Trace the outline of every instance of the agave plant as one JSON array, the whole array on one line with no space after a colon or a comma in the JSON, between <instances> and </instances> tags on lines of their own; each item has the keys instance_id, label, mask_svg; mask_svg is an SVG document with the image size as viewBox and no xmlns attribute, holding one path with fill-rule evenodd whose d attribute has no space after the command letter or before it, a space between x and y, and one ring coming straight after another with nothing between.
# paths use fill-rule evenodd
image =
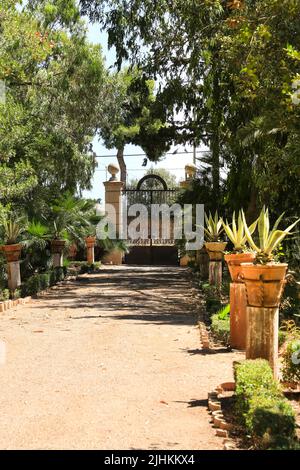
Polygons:
<instances>
[{"instance_id":1,"label":"agave plant","mask_svg":"<svg viewBox=\"0 0 300 470\"><path fill-rule=\"evenodd\" d=\"M247 237L245 232L245 228L243 220L242 211L239 211L237 223L236 220L236 216L235 211L233 214L231 227L227 220L225 224L223 220L223 226L227 236L234 246L234 252L239 253L244 252L246 249ZM256 229L258 223L257 219L249 228L250 235L252 235Z\"/></svg>"},{"instance_id":2,"label":"agave plant","mask_svg":"<svg viewBox=\"0 0 300 470\"><path fill-rule=\"evenodd\" d=\"M208 241L213 242L217 242L220 240L220 236L223 231L224 231L222 218L219 218L218 213L216 210L214 217L213 217L211 213L209 211L209 216L205 215L206 228L204 228L205 233Z\"/></svg>"},{"instance_id":3,"label":"agave plant","mask_svg":"<svg viewBox=\"0 0 300 470\"><path fill-rule=\"evenodd\" d=\"M20 218L13 219L12 217L2 222L4 231L4 236L5 244L7 245L11 245L16 244L19 240L20 237L25 230L25 223L24 218L18 217Z\"/></svg>"},{"instance_id":4,"label":"agave plant","mask_svg":"<svg viewBox=\"0 0 300 470\"><path fill-rule=\"evenodd\" d=\"M291 234L293 229L300 220L300 218L284 230L279 230L278 227L284 215L284 213L277 219L272 230L270 228L269 212L268 208L263 207L257 222L258 222L259 245L257 245L253 239L250 229L247 224L244 212L242 214L245 232L247 240L250 246L257 254L257 263L265 264L274 260L274 250L278 247L285 237Z\"/></svg>"}]
</instances>

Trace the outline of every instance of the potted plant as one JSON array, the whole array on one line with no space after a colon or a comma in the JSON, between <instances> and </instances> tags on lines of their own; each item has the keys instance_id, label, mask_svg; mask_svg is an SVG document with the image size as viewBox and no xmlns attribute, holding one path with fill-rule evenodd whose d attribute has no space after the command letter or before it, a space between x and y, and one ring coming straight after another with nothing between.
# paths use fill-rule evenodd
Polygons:
<instances>
[{"instance_id":1,"label":"potted plant","mask_svg":"<svg viewBox=\"0 0 300 470\"><path fill-rule=\"evenodd\" d=\"M18 242L22 234L25 230L24 223L23 219L19 218L15 220L11 218L2 222L4 231L4 240L5 244L2 246L2 250L6 258L7 262L14 262L19 260L21 254L22 248L22 244Z\"/></svg>"},{"instance_id":2,"label":"potted plant","mask_svg":"<svg viewBox=\"0 0 300 470\"><path fill-rule=\"evenodd\" d=\"M272 230L270 228L269 211L264 206L258 219L258 226L259 242L257 245L252 236L251 230L247 224L244 213L242 215L245 232L247 240L250 246L256 253L256 257L253 263L241 263L241 269L240 278L245 283L247 292L248 304L253 307L262 307L269 308L278 307L283 290L288 265L284 263L275 262L274 252L286 236L290 235L293 229L300 220L300 218L284 230L279 230L278 228L284 214L277 219Z\"/></svg>"},{"instance_id":3,"label":"potted plant","mask_svg":"<svg viewBox=\"0 0 300 470\"><path fill-rule=\"evenodd\" d=\"M227 236L233 245L233 251L230 253L225 255L225 261L227 262L232 281L230 288L230 343L231 347L240 350L244 350L246 347L246 336L247 332L246 311L247 307L245 286L244 285L239 277L241 267L241 263L248 262L253 262L255 258L255 253L250 251L246 246L247 240L243 222L242 213L240 210L237 222L235 212L233 214L231 226L226 220L226 225L223 221L223 226ZM251 234L255 231L258 221L255 221L249 228Z\"/></svg>"},{"instance_id":4,"label":"potted plant","mask_svg":"<svg viewBox=\"0 0 300 470\"><path fill-rule=\"evenodd\" d=\"M53 237L51 241L51 250L53 254L62 254L66 244L66 228L61 217L57 217L55 221L53 223Z\"/></svg>"},{"instance_id":5,"label":"potted plant","mask_svg":"<svg viewBox=\"0 0 300 470\"><path fill-rule=\"evenodd\" d=\"M240 269L241 263L253 262L256 256L254 252L249 249L246 245L247 241L247 237L245 231L243 220L242 211L239 211L238 219L236 223L236 218L235 211L233 214L231 227L227 220L225 224L223 220L223 227L228 238L232 242L233 246L233 250L231 253L227 253L224 258L227 263L231 277L231 278L234 283L241 282L239 278ZM256 229L258 221L257 219L249 228L250 235L252 235Z\"/></svg>"},{"instance_id":6,"label":"potted plant","mask_svg":"<svg viewBox=\"0 0 300 470\"><path fill-rule=\"evenodd\" d=\"M205 213L205 218L206 226L204 229L207 241L206 240L205 246L209 255L210 261L221 261L223 257L223 253L226 247L227 243L222 241L220 237L222 232L224 231L223 226L223 219L218 217L218 213L216 210L214 218L209 212L209 217Z\"/></svg>"}]
</instances>

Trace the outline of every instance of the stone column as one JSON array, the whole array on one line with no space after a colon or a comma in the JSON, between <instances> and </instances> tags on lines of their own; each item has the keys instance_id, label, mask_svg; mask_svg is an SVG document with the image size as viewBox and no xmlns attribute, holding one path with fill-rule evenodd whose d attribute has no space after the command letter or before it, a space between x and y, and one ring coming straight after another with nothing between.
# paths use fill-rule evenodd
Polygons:
<instances>
[{"instance_id":1,"label":"stone column","mask_svg":"<svg viewBox=\"0 0 300 470\"><path fill-rule=\"evenodd\" d=\"M199 267L200 275L201 279L204 280L208 279L209 275L209 257L207 251L205 247L204 246L201 250L197 250L196 255L196 262Z\"/></svg>"},{"instance_id":2,"label":"stone column","mask_svg":"<svg viewBox=\"0 0 300 470\"><path fill-rule=\"evenodd\" d=\"M8 282L8 286L11 292L14 292L21 284L20 265L20 261L19 261L21 254L22 247L21 244L14 244L10 245L3 245L1 248L5 256L7 263Z\"/></svg>"},{"instance_id":3,"label":"stone column","mask_svg":"<svg viewBox=\"0 0 300 470\"><path fill-rule=\"evenodd\" d=\"M189 188L191 183L194 179L196 174L197 169L195 165L193 164L187 164L185 167L185 180L180 182L180 188L184 190ZM188 253L185 254L185 255L180 258L180 263L179 261L180 266L184 267L188 266L188 263L194 259L194 257L190 257Z\"/></svg>"},{"instance_id":4,"label":"stone column","mask_svg":"<svg viewBox=\"0 0 300 470\"><path fill-rule=\"evenodd\" d=\"M247 309L246 290L245 285L242 283L234 282L230 284L230 344L233 349L244 350L246 349L246 343L247 321L246 313Z\"/></svg>"},{"instance_id":5,"label":"stone column","mask_svg":"<svg viewBox=\"0 0 300 470\"><path fill-rule=\"evenodd\" d=\"M8 262L7 266L8 276L8 284L9 290L13 292L21 285L20 266L20 261L15 261L11 262Z\"/></svg>"},{"instance_id":6,"label":"stone column","mask_svg":"<svg viewBox=\"0 0 300 470\"><path fill-rule=\"evenodd\" d=\"M209 284L214 286L219 287L222 285L222 260L219 260L215 261L210 261L209 264Z\"/></svg>"},{"instance_id":7,"label":"stone column","mask_svg":"<svg viewBox=\"0 0 300 470\"><path fill-rule=\"evenodd\" d=\"M67 241L63 240L56 239L51 241L51 249L52 253L53 265L54 268L58 268L63 266L63 253L66 242Z\"/></svg>"},{"instance_id":8,"label":"stone column","mask_svg":"<svg viewBox=\"0 0 300 470\"><path fill-rule=\"evenodd\" d=\"M263 358L269 361L270 365L273 370L276 379L278 376L278 346L279 312L279 308L277 307L272 308L254 307L247 306L247 336L246 359L252 359Z\"/></svg>"},{"instance_id":9,"label":"stone column","mask_svg":"<svg viewBox=\"0 0 300 470\"><path fill-rule=\"evenodd\" d=\"M112 175L109 181L104 182L105 190L105 211L108 218L112 223L115 227L116 234L117 240L122 234L122 190L124 186L124 183L118 180L116 176L120 169L116 166L111 164L108 168L109 173ZM103 263L105 264L122 265L123 253L118 250L114 250L103 258ZM115 209L112 211L111 209Z\"/></svg>"},{"instance_id":10,"label":"stone column","mask_svg":"<svg viewBox=\"0 0 300 470\"><path fill-rule=\"evenodd\" d=\"M95 260L95 249L96 237L94 237L90 236L85 238L86 247L87 257L87 263L90 264L94 264Z\"/></svg>"}]
</instances>

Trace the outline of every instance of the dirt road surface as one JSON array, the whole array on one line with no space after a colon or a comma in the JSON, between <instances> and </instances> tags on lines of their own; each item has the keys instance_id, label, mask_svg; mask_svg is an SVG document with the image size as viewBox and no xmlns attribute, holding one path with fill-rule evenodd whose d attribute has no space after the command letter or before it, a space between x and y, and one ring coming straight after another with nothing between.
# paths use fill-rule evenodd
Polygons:
<instances>
[{"instance_id":1,"label":"dirt road surface","mask_svg":"<svg viewBox=\"0 0 300 470\"><path fill-rule=\"evenodd\" d=\"M0 338L6 348L6 361L0 368L0 449L7 449L192 449L222 449L222 439L215 436L207 411L207 393L220 383L232 379L232 362L238 355L230 353L207 354L200 349L199 330L196 326L197 316L188 271L182 268L154 267L105 267L99 274L85 275L80 280L61 285L28 304L0 315Z\"/></svg>"}]
</instances>

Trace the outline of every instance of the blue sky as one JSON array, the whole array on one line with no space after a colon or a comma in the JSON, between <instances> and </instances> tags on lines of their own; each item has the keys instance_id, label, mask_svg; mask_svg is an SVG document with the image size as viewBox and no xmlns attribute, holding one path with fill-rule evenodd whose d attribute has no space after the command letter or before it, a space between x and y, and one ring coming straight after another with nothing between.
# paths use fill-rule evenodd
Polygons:
<instances>
[{"instance_id":1,"label":"blue sky","mask_svg":"<svg viewBox=\"0 0 300 470\"><path fill-rule=\"evenodd\" d=\"M147 168L164 168L169 170L176 175L178 180L184 179L184 168L187 163L191 163L193 159L192 153L187 155L168 155L162 162L155 164L149 162L146 169L141 166L145 157L125 157L128 174L128 180L139 178L143 176ZM95 173L92 190L83 192L85 197L98 198L104 199L104 191L103 182L106 181L106 168L109 163L117 163L116 154L116 150L107 150L102 143L95 139L94 142L94 150L97 155L111 155L111 158L98 158L98 168ZM101 32L99 26L88 24L88 37L91 42L101 44L106 61L106 66L112 66L115 61L115 54L113 50L108 50L107 45L107 37L106 33ZM125 154L139 154L143 153L142 148L128 144L125 149ZM183 151L184 147L176 146L179 151ZM190 152L193 149L187 145L186 149ZM175 150L175 148L170 151Z\"/></svg>"}]
</instances>

